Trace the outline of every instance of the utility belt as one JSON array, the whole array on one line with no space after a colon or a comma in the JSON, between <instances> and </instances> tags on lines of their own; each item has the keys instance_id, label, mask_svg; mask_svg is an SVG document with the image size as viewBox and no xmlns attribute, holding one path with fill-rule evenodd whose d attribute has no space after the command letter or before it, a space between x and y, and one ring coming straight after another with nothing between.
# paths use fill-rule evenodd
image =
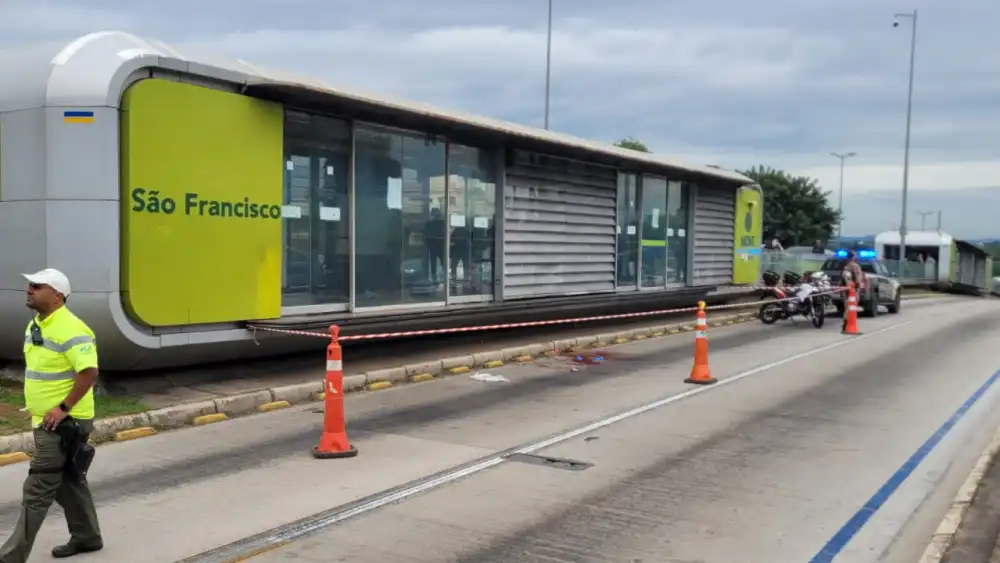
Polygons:
<instances>
[{"instance_id":1,"label":"utility belt","mask_svg":"<svg viewBox=\"0 0 1000 563\"><path fill-rule=\"evenodd\" d=\"M96 455L96 449L88 443L89 433L85 433L77 421L70 416L66 416L55 429L55 433L59 435L60 441L59 447L66 459L65 464L60 468L29 469L29 474L39 474L64 473L68 476L77 479L84 479Z\"/></svg>"}]
</instances>

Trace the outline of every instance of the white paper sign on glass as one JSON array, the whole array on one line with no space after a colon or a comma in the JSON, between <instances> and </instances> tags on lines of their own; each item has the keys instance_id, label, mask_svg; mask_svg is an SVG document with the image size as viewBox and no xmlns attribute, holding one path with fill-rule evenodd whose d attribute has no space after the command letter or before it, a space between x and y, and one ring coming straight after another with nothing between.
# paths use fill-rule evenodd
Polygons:
<instances>
[{"instance_id":1,"label":"white paper sign on glass","mask_svg":"<svg viewBox=\"0 0 1000 563\"><path fill-rule=\"evenodd\" d=\"M320 220L325 221L341 221L341 211L339 207L329 207L321 206L319 212Z\"/></svg>"},{"instance_id":2,"label":"white paper sign on glass","mask_svg":"<svg viewBox=\"0 0 1000 563\"><path fill-rule=\"evenodd\" d=\"M293 219L297 219L302 217L302 209L298 206L290 205L282 206L282 217L287 218Z\"/></svg>"},{"instance_id":3,"label":"white paper sign on glass","mask_svg":"<svg viewBox=\"0 0 1000 563\"><path fill-rule=\"evenodd\" d=\"M450 217L450 226L458 228L465 227L466 225L466 216L459 214L452 214Z\"/></svg>"},{"instance_id":4,"label":"white paper sign on glass","mask_svg":"<svg viewBox=\"0 0 1000 563\"><path fill-rule=\"evenodd\" d=\"M474 228L481 229L487 229L489 226L489 221L488 217L482 216L478 216L474 218Z\"/></svg>"},{"instance_id":5,"label":"white paper sign on glass","mask_svg":"<svg viewBox=\"0 0 1000 563\"><path fill-rule=\"evenodd\" d=\"M637 231L637 229L635 225L629 225L627 228L627 234L630 235L635 235Z\"/></svg>"},{"instance_id":6,"label":"white paper sign on glass","mask_svg":"<svg viewBox=\"0 0 1000 563\"><path fill-rule=\"evenodd\" d=\"M657 208L653 208L651 216L651 224L652 228L659 228L659 218L660 210Z\"/></svg>"}]
</instances>

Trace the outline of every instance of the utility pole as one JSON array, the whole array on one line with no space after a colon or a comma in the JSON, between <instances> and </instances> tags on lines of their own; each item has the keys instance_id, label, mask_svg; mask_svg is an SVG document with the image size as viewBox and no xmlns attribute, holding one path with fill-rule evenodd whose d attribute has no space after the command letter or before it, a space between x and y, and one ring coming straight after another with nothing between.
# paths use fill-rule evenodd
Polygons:
<instances>
[{"instance_id":1,"label":"utility pole","mask_svg":"<svg viewBox=\"0 0 1000 563\"><path fill-rule=\"evenodd\" d=\"M550 130L550 107L551 85L551 62L552 40L553 10L553 0L548 0L548 26L547 39L546 62L545 100L545 109L544 126L545 130Z\"/></svg>"},{"instance_id":2,"label":"utility pole","mask_svg":"<svg viewBox=\"0 0 1000 563\"><path fill-rule=\"evenodd\" d=\"M937 229L938 233L940 233L942 229L942 211L938 209L937 216Z\"/></svg>"},{"instance_id":3,"label":"utility pole","mask_svg":"<svg viewBox=\"0 0 1000 563\"><path fill-rule=\"evenodd\" d=\"M912 13L896 13L892 27L899 27L899 19L909 19L911 23L911 38L908 89L908 96L906 116L902 202L900 233L900 251L899 274L901 278L904 274L906 255L907 207L910 148L913 91L915 60L915 48L918 13L915 8Z\"/></svg>"},{"instance_id":4,"label":"utility pole","mask_svg":"<svg viewBox=\"0 0 1000 563\"><path fill-rule=\"evenodd\" d=\"M926 218L936 212L930 211L917 211L917 213L921 218L921 231L925 230L926 222Z\"/></svg>"},{"instance_id":5,"label":"utility pole","mask_svg":"<svg viewBox=\"0 0 1000 563\"><path fill-rule=\"evenodd\" d=\"M839 191L838 214L838 221L837 234L838 238L843 237L842 225L843 219L844 171L845 159L856 156L857 152L841 153L829 153L840 160L840 182Z\"/></svg>"}]
</instances>

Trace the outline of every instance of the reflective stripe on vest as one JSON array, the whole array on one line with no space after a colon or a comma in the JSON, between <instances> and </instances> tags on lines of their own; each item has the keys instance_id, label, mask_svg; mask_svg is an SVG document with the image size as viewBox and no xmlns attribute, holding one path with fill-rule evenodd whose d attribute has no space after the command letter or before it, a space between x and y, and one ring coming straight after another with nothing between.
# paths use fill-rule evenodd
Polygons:
<instances>
[{"instance_id":1,"label":"reflective stripe on vest","mask_svg":"<svg viewBox=\"0 0 1000 563\"><path fill-rule=\"evenodd\" d=\"M43 337L41 346L45 349L57 353L65 353L77 345L88 343L93 343L94 341L90 336L84 335L71 338L62 343L58 343ZM25 344L30 344L35 345L30 334L25 334Z\"/></svg>"},{"instance_id":2,"label":"reflective stripe on vest","mask_svg":"<svg viewBox=\"0 0 1000 563\"><path fill-rule=\"evenodd\" d=\"M27 369L25 371L25 379L28 379L38 381L61 381L74 379L75 376L75 372L71 370L58 372L43 372Z\"/></svg>"}]
</instances>

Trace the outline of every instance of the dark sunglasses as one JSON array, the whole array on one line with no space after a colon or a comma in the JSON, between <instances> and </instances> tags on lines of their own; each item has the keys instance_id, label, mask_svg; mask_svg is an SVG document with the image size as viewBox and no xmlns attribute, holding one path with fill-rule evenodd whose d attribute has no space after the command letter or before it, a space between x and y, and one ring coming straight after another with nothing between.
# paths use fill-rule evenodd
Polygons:
<instances>
[{"instance_id":1,"label":"dark sunglasses","mask_svg":"<svg viewBox=\"0 0 1000 563\"><path fill-rule=\"evenodd\" d=\"M33 345L39 346L44 344L41 328L37 323L33 321L30 327L30 332L31 340Z\"/></svg>"}]
</instances>

